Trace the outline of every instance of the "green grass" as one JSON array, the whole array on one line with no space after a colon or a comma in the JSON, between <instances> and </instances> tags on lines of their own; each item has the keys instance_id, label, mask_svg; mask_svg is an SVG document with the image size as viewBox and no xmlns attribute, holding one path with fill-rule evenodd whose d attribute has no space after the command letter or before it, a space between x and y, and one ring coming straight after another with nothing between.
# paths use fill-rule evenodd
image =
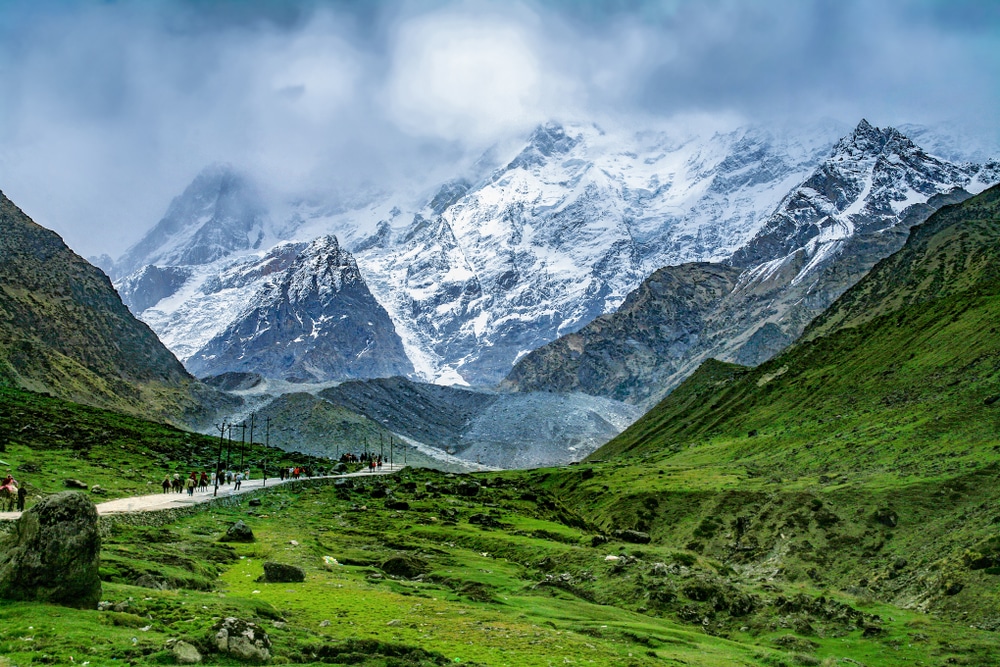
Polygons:
<instances>
[{"instance_id":1,"label":"green grass","mask_svg":"<svg viewBox=\"0 0 1000 667\"><path fill-rule=\"evenodd\" d=\"M102 549L106 601L125 604L120 612L79 611L26 603L0 606L0 654L17 666L89 660L91 664L169 664L163 643L176 636L207 650L214 620L230 614L257 621L270 635L274 663L347 664L360 650L367 665L466 664L497 665L756 665L841 664L845 658L869 665L939 664L951 657L963 664L996 664L1000 656L994 633L947 620L946 609L933 616L878 600L869 592L845 592L805 576L793 580L719 557L711 545L724 539L725 527L704 539L706 547L696 552L676 542L695 527L656 518L652 544L638 545L613 541L594 547L589 539L600 530L601 513L589 517L568 509L594 485L630 473L627 467L602 465L585 481L580 468L478 475L485 486L473 499L452 494L455 480L439 473L409 470L385 481L411 509L392 512L362 484L347 492L329 486L293 492L283 487L264 495L261 507L214 508L159 528L116 526ZM303 584L258 583L265 559L299 565L308 573ZM425 563L424 574L414 579L390 576L380 568L387 559L404 554ZM216 538L236 519L247 520L256 534L255 544L218 545ZM920 530L900 530L890 548L919 553ZM142 574L152 574L179 588L161 591L133 585ZM491 528L468 523L474 514L492 514L500 525ZM235 664L209 652L209 664ZM323 556L337 558L341 565L325 566ZM831 498L825 502L838 511L847 511ZM442 492L425 492L427 480ZM655 511L670 513L668 502ZM709 493L699 501L712 505ZM761 492L777 495L773 486Z\"/></svg>"}]
</instances>

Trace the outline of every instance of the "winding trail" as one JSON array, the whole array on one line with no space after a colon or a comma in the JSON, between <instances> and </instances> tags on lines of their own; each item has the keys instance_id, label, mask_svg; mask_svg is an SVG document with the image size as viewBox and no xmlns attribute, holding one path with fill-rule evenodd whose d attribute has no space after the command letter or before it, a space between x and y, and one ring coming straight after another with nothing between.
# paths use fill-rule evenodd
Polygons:
<instances>
[{"instance_id":1,"label":"winding trail","mask_svg":"<svg viewBox=\"0 0 1000 667\"><path fill-rule=\"evenodd\" d=\"M229 497L263 489L274 488L297 480L290 479L280 480L275 476L266 480L260 478L243 481L239 490L235 490L232 484L218 487L218 494L214 496L214 487L210 487L207 492L196 491L191 497L186 492L178 493L160 493L114 499L96 505L99 515L108 515L161 510L186 507L211 501L217 498ZM391 474L401 470L405 466L384 464L383 469L373 473L363 470L358 472L339 475L304 477L300 480L330 479L358 477L367 477ZM22 512L0 512L0 522L17 520Z\"/></svg>"}]
</instances>

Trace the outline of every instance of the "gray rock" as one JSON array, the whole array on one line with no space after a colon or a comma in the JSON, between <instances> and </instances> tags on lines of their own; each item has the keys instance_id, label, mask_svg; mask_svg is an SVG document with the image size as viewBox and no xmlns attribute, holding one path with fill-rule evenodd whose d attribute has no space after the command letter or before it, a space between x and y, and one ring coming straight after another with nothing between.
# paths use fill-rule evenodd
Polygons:
<instances>
[{"instance_id":1,"label":"gray rock","mask_svg":"<svg viewBox=\"0 0 1000 667\"><path fill-rule=\"evenodd\" d=\"M269 561L264 563L264 574L257 581L272 583L292 583L305 581L305 573L302 568L292 565Z\"/></svg>"},{"instance_id":2,"label":"gray rock","mask_svg":"<svg viewBox=\"0 0 1000 667\"><path fill-rule=\"evenodd\" d=\"M202 661L202 657L199 651L191 644L182 640L172 639L166 642L165 648L170 651L178 664L200 664Z\"/></svg>"},{"instance_id":3,"label":"gray rock","mask_svg":"<svg viewBox=\"0 0 1000 667\"><path fill-rule=\"evenodd\" d=\"M240 660L259 663L267 662L270 658L271 641L266 633L254 623L245 621L234 617L228 617L218 622L215 627L214 644L221 653Z\"/></svg>"},{"instance_id":4,"label":"gray rock","mask_svg":"<svg viewBox=\"0 0 1000 667\"><path fill-rule=\"evenodd\" d=\"M223 542L254 542L254 534L250 528L241 520L233 524L219 540Z\"/></svg>"},{"instance_id":5,"label":"gray rock","mask_svg":"<svg viewBox=\"0 0 1000 667\"><path fill-rule=\"evenodd\" d=\"M70 478L63 481L66 488L75 489L87 490L90 488L87 483L77 479Z\"/></svg>"},{"instance_id":6,"label":"gray rock","mask_svg":"<svg viewBox=\"0 0 1000 667\"><path fill-rule=\"evenodd\" d=\"M90 492L95 495L106 495L106 490L99 485L95 485L90 488Z\"/></svg>"},{"instance_id":7,"label":"gray rock","mask_svg":"<svg viewBox=\"0 0 1000 667\"><path fill-rule=\"evenodd\" d=\"M648 544L651 540L649 533L628 529L614 531L614 537L623 541L638 544Z\"/></svg>"},{"instance_id":8,"label":"gray rock","mask_svg":"<svg viewBox=\"0 0 1000 667\"><path fill-rule=\"evenodd\" d=\"M75 492L63 492L44 499L23 513L14 530L0 545L0 598L15 600L33 600L56 603L79 608L96 608L101 598L102 589L99 574L99 555L101 542L97 527L98 517L95 505L85 495Z\"/></svg>"},{"instance_id":9,"label":"gray rock","mask_svg":"<svg viewBox=\"0 0 1000 667\"><path fill-rule=\"evenodd\" d=\"M258 507L262 505L262 501L258 498L254 498L249 500L248 505L252 507Z\"/></svg>"}]
</instances>

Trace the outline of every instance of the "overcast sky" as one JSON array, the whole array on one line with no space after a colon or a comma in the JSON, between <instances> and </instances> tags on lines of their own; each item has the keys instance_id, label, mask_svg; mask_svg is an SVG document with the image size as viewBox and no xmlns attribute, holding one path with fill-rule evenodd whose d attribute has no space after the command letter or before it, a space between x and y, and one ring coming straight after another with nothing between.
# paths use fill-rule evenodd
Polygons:
<instances>
[{"instance_id":1,"label":"overcast sky","mask_svg":"<svg viewBox=\"0 0 1000 667\"><path fill-rule=\"evenodd\" d=\"M7 0L0 4L0 188L39 223L56 230L82 255L119 254L158 221L170 200L207 164L220 161L247 168L282 191L351 187L365 181L383 187L437 177L491 144L519 134L546 120L614 119L639 126L691 113L769 123L831 119L853 124L864 116L877 125L947 123L983 144L1000 145L1000 3L995 0L553 0L549 2L453 2L166 0L121 1Z\"/></svg>"}]
</instances>

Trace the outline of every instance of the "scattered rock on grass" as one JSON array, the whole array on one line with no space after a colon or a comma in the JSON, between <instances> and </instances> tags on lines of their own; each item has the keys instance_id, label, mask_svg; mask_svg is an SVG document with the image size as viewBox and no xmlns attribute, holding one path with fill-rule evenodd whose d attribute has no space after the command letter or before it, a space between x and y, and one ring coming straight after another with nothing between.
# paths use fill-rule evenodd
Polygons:
<instances>
[{"instance_id":1,"label":"scattered rock on grass","mask_svg":"<svg viewBox=\"0 0 1000 667\"><path fill-rule=\"evenodd\" d=\"M256 624L233 617L227 617L216 624L213 629L217 632L214 637L214 643L220 652L240 660L260 663L267 662L270 658L271 642L267 634L260 629Z\"/></svg>"},{"instance_id":2,"label":"scattered rock on grass","mask_svg":"<svg viewBox=\"0 0 1000 667\"><path fill-rule=\"evenodd\" d=\"M241 519L227 529L226 533L219 539L223 542L254 542L255 539L252 530Z\"/></svg>"},{"instance_id":3,"label":"scattered rock on grass","mask_svg":"<svg viewBox=\"0 0 1000 667\"><path fill-rule=\"evenodd\" d=\"M303 569L297 566L269 561L264 563L264 573L256 581L271 583L293 583L305 581L305 573Z\"/></svg>"},{"instance_id":4,"label":"scattered rock on grass","mask_svg":"<svg viewBox=\"0 0 1000 667\"><path fill-rule=\"evenodd\" d=\"M648 533L630 529L625 530L618 530L614 531L614 536L618 539L626 542L638 544L648 544L652 540Z\"/></svg>"},{"instance_id":5,"label":"scattered rock on grass","mask_svg":"<svg viewBox=\"0 0 1000 667\"><path fill-rule=\"evenodd\" d=\"M473 497L479 494L480 490L480 484L473 482L462 482L457 485L456 490L458 495L468 497Z\"/></svg>"},{"instance_id":6,"label":"scattered rock on grass","mask_svg":"<svg viewBox=\"0 0 1000 667\"><path fill-rule=\"evenodd\" d=\"M380 569L387 574L404 577L411 579L425 573L430 571L430 564L425 560L416 556L408 554L404 554L390 558L381 564Z\"/></svg>"},{"instance_id":7,"label":"scattered rock on grass","mask_svg":"<svg viewBox=\"0 0 1000 667\"><path fill-rule=\"evenodd\" d=\"M164 647L169 650L178 664L200 664L202 661L202 656L195 646L182 640L176 639L168 639Z\"/></svg>"},{"instance_id":8,"label":"scattered rock on grass","mask_svg":"<svg viewBox=\"0 0 1000 667\"><path fill-rule=\"evenodd\" d=\"M77 479L69 478L64 480L64 487L74 489L88 490L89 486L87 483Z\"/></svg>"}]
</instances>

